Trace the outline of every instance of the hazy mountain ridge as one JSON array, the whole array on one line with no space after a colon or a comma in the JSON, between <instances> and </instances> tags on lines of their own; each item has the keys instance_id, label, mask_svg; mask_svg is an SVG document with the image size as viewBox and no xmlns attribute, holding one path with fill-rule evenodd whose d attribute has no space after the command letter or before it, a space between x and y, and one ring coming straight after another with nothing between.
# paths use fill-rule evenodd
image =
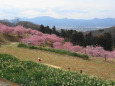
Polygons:
<instances>
[{"instance_id":1,"label":"hazy mountain ridge","mask_svg":"<svg viewBox=\"0 0 115 86\"><path fill-rule=\"evenodd\" d=\"M88 30L95 30L101 28L105 28L113 26L115 26L115 19L113 18L108 18L100 19L96 18L87 20L83 19L70 19L66 18L60 19L55 18L46 16L39 16L41 17L29 18L23 18L20 20L26 21L30 21L37 24L42 24L47 26L47 25L51 27L54 26L56 26L58 28L70 29L83 30L87 31Z\"/></svg>"}]
</instances>

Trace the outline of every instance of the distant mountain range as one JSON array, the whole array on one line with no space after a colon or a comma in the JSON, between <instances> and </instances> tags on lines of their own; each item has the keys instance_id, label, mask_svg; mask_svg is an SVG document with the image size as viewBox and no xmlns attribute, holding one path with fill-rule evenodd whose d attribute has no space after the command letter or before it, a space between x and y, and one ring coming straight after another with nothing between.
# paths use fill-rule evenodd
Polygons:
<instances>
[{"instance_id":1,"label":"distant mountain range","mask_svg":"<svg viewBox=\"0 0 115 86\"><path fill-rule=\"evenodd\" d=\"M57 28L70 29L82 30L83 31L94 30L98 29L105 28L113 26L115 26L115 18L108 18L100 19L96 18L88 20L82 19L69 19L67 18L59 19L47 16L39 16L41 17L29 18L21 18L21 20L26 21L30 21L34 23L39 24L39 25L42 24L46 26L47 26L47 25L51 27L56 26Z\"/></svg>"}]
</instances>

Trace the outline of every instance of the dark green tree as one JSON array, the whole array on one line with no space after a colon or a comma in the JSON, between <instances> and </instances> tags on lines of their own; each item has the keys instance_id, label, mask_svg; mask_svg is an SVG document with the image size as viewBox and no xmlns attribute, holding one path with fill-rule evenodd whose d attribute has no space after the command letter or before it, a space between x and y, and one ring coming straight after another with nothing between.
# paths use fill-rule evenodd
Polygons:
<instances>
[{"instance_id":1,"label":"dark green tree","mask_svg":"<svg viewBox=\"0 0 115 86\"><path fill-rule=\"evenodd\" d=\"M112 38L110 34L111 33L104 33L104 34L99 36L97 42L97 44L101 46L106 50L112 50Z\"/></svg>"},{"instance_id":2,"label":"dark green tree","mask_svg":"<svg viewBox=\"0 0 115 86\"><path fill-rule=\"evenodd\" d=\"M40 25L40 31L43 33L45 33L45 27L42 25Z\"/></svg>"},{"instance_id":3,"label":"dark green tree","mask_svg":"<svg viewBox=\"0 0 115 86\"><path fill-rule=\"evenodd\" d=\"M77 37L77 41L78 45L85 46L84 43L84 36L82 32L78 32Z\"/></svg>"},{"instance_id":4,"label":"dark green tree","mask_svg":"<svg viewBox=\"0 0 115 86\"><path fill-rule=\"evenodd\" d=\"M62 29L61 28L60 36L66 38L67 37L67 33L66 30Z\"/></svg>"},{"instance_id":5,"label":"dark green tree","mask_svg":"<svg viewBox=\"0 0 115 86\"><path fill-rule=\"evenodd\" d=\"M91 32L89 32L89 33L85 35L85 46L90 45L92 45L92 42L93 36Z\"/></svg>"},{"instance_id":6,"label":"dark green tree","mask_svg":"<svg viewBox=\"0 0 115 86\"><path fill-rule=\"evenodd\" d=\"M55 34L56 34L56 29L54 25L52 28L52 33Z\"/></svg>"},{"instance_id":7,"label":"dark green tree","mask_svg":"<svg viewBox=\"0 0 115 86\"><path fill-rule=\"evenodd\" d=\"M51 30L49 26L46 26L45 29L45 33L51 34L52 32L52 28Z\"/></svg>"},{"instance_id":8,"label":"dark green tree","mask_svg":"<svg viewBox=\"0 0 115 86\"><path fill-rule=\"evenodd\" d=\"M77 38L76 40L77 35L77 31L74 31L72 34L70 42L71 41L75 46L77 43Z\"/></svg>"}]
</instances>

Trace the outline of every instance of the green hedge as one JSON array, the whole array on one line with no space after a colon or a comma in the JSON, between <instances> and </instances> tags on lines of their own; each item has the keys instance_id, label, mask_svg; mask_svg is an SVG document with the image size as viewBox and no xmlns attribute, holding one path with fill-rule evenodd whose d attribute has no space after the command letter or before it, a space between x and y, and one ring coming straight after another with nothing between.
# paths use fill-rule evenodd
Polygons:
<instances>
[{"instance_id":1,"label":"green hedge","mask_svg":"<svg viewBox=\"0 0 115 86\"><path fill-rule=\"evenodd\" d=\"M89 59L89 56L84 54L80 54L73 52L68 51L66 50L62 50L50 48L40 46L36 46L23 44L20 43L18 46L19 47L26 47L30 49L37 49L47 51L55 52L61 54L67 54L67 55L79 57L87 60Z\"/></svg>"},{"instance_id":2,"label":"green hedge","mask_svg":"<svg viewBox=\"0 0 115 86\"><path fill-rule=\"evenodd\" d=\"M20 43L18 46L19 47L28 47L28 45Z\"/></svg>"},{"instance_id":3,"label":"green hedge","mask_svg":"<svg viewBox=\"0 0 115 86\"><path fill-rule=\"evenodd\" d=\"M105 81L101 79L99 79L95 77L90 76L81 74L75 72L65 71L59 69L51 68L51 67L40 64L34 62L28 61L21 61L10 55L6 54L0 54L0 77L14 82L19 84L23 86L114 86L115 84L115 82L111 81Z\"/></svg>"}]
</instances>

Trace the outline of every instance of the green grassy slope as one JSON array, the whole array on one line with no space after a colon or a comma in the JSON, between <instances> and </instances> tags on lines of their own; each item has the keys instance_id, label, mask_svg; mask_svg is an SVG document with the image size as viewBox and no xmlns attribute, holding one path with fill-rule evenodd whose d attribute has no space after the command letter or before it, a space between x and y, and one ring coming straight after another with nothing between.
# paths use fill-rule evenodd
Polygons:
<instances>
[{"instance_id":1,"label":"green grassy slope","mask_svg":"<svg viewBox=\"0 0 115 86\"><path fill-rule=\"evenodd\" d=\"M11 45L3 46L0 48L0 53L5 53L13 55L18 58L22 60L29 61L33 61L39 63L37 59L38 57L44 60L41 62L44 64L48 64L61 67L64 70L68 70L68 67L72 68L69 70L74 71L80 72L78 71L83 70L83 73L86 74L97 76L100 78L107 80L111 80L109 79L115 80L115 62L111 61L107 62L103 61L105 60L100 58L98 59L97 57L96 59L90 58L90 60L85 60L71 56L58 54L56 53L45 51L37 50L33 50L22 48L17 47L18 43L12 43Z\"/></svg>"},{"instance_id":2,"label":"green grassy slope","mask_svg":"<svg viewBox=\"0 0 115 86\"><path fill-rule=\"evenodd\" d=\"M115 82L110 81L108 82L102 80L94 77L85 75L83 74L79 74L75 72L65 71L58 69L53 68L40 64L34 63L36 62L26 61L22 61L10 55L4 54L0 54L0 64L1 62L0 69L0 77L4 78L11 81L15 82L24 86L114 86L115 84Z\"/></svg>"},{"instance_id":3,"label":"green grassy slope","mask_svg":"<svg viewBox=\"0 0 115 86\"><path fill-rule=\"evenodd\" d=\"M104 59L100 58L91 58L87 61L88 60L84 60L73 56L63 55L61 55L56 53L45 51L37 50L33 50L22 48L17 47L18 43L14 43L17 42L20 40L20 37L4 35L0 33L0 43L3 44L8 44L10 45L5 45L1 47L0 48L0 53L5 53L13 55L22 60L29 61L33 61L38 63L37 57L38 58L39 58L43 59L42 63L45 64L56 67L56 66L63 69L64 70L68 70L68 68L69 66L71 71L75 71L80 72L78 71L83 70L83 73L86 74L97 76L103 79L108 80L115 80L115 60L111 59L113 60L106 60L109 62L104 62Z\"/></svg>"}]
</instances>

